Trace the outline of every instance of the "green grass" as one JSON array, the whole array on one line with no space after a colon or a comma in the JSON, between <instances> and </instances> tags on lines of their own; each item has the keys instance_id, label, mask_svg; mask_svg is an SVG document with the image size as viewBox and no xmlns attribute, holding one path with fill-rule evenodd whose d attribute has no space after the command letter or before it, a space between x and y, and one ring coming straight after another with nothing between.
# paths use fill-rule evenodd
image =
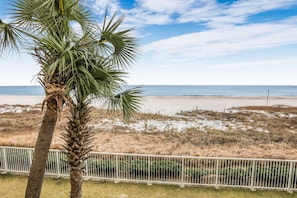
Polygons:
<instances>
[{"instance_id":1,"label":"green grass","mask_svg":"<svg viewBox=\"0 0 297 198\"><path fill-rule=\"evenodd\" d=\"M290 194L289 192L280 191L258 190L254 192L246 189L230 188L215 189L211 187L188 187L182 188L172 185L155 185L149 186L145 184L139 184L123 183L115 184L112 182L84 181L83 186L83 197L86 198L197 198L248 198L250 197L255 198L259 197L280 198L288 198L297 197L297 193ZM27 181L27 177L22 175L13 175L7 174L5 175L0 175L0 185L1 183L0 194L0 198L23 198ZM41 195L41 198L65 198L69 197L69 193L70 187L68 179L63 179L45 178Z\"/></svg>"}]
</instances>

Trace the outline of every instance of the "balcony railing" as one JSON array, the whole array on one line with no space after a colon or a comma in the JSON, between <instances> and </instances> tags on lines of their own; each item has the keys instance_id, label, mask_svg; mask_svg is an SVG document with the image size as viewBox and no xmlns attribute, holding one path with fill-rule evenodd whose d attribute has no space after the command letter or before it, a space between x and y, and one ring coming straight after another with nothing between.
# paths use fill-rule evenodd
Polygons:
<instances>
[{"instance_id":1,"label":"balcony railing","mask_svg":"<svg viewBox=\"0 0 297 198\"><path fill-rule=\"evenodd\" d=\"M190 185L201 185L218 187L222 186L227 187L238 187L254 189L272 189L292 191L297 191L297 160L262 159L242 158L204 157L176 156L150 155L134 154L104 153L92 152L85 163L84 176L87 179L112 180L116 182L125 181L138 182L142 182L150 184L156 183L169 184L176 184L181 186ZM14 173L29 173L32 157L34 153L34 149L30 148L10 147L0 146L0 171ZM50 150L47 163L45 174L58 177L69 176L69 172L66 157L60 150Z\"/></svg>"}]
</instances>

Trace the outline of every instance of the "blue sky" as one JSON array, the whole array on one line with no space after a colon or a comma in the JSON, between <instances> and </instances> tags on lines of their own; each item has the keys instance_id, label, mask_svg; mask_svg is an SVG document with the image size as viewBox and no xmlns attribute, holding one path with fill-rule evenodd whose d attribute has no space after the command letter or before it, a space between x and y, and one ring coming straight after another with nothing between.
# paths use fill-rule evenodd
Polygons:
<instances>
[{"instance_id":1,"label":"blue sky","mask_svg":"<svg viewBox=\"0 0 297 198\"><path fill-rule=\"evenodd\" d=\"M297 0L209 0L92 0L86 0L85 3L90 6L96 19L101 23L102 16L107 6L110 12L124 13L126 17L124 27L136 27L135 35L138 39L140 44L141 52L137 60L129 70L130 74L127 80L129 84L145 85L150 84L181 84L204 85L297 85ZM20 55L11 55L0 58L0 85L35 85L39 83L33 77L39 72L39 67L29 55L21 53ZM0 0L1 5L0 12L0 18L9 18L5 12L9 1Z\"/></svg>"}]
</instances>

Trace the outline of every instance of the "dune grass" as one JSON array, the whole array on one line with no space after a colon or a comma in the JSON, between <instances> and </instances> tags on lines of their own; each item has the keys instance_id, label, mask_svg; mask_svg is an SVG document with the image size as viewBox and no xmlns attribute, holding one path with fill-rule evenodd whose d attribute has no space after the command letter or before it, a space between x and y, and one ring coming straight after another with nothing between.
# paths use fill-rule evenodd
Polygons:
<instances>
[{"instance_id":1,"label":"dune grass","mask_svg":"<svg viewBox=\"0 0 297 198\"><path fill-rule=\"evenodd\" d=\"M280 198L290 198L297 197L297 193L290 193L282 191L263 190L251 191L247 189L227 188L215 189L211 187L189 187L181 188L177 186L169 185L155 185L149 186L145 184L139 184L123 183L115 184L112 182L84 181L83 186L83 197L88 198L165 198L206 198L246 198L251 197L255 198L259 197ZM4 175L0 175L0 181L1 185L0 192L1 198L18 198L24 197L25 188L26 188L27 177L23 175L14 175L6 174ZM45 178L41 195L41 198L62 198L69 197L69 191L70 187L68 179Z\"/></svg>"},{"instance_id":2,"label":"dune grass","mask_svg":"<svg viewBox=\"0 0 297 198\"><path fill-rule=\"evenodd\" d=\"M90 126L94 127L95 139L94 151L99 152L126 153L173 155L223 157L232 157L286 159L297 159L297 107L275 106L251 106L247 107L240 107L224 112L219 112L202 110L184 111L172 116L157 114L140 113L128 123L123 123L119 112L111 114L101 109L92 109L91 116ZM5 146L34 147L42 119L43 115L37 106L4 105L0 106L0 145ZM61 138L61 133L65 132L65 126L67 122L68 111L66 109L61 113L61 118L56 127L51 149L61 149L64 142ZM23 108L22 113L12 113L15 111L1 113L1 109L13 109L17 110ZM182 130L176 130L181 126Z\"/></svg>"}]
</instances>

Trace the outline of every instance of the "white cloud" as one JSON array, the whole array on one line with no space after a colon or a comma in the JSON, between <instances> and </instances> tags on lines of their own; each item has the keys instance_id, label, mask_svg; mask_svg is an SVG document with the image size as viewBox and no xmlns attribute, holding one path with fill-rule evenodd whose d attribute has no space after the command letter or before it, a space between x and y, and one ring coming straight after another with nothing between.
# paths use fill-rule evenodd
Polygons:
<instances>
[{"instance_id":1,"label":"white cloud","mask_svg":"<svg viewBox=\"0 0 297 198\"><path fill-rule=\"evenodd\" d=\"M179 13L182 11L184 11L196 1L194 0L187 0L185 3L185 0L173 0L175 1L169 0L137 0L138 4L145 10L148 10L152 12L167 13L171 14L174 13Z\"/></svg>"},{"instance_id":2,"label":"white cloud","mask_svg":"<svg viewBox=\"0 0 297 198\"><path fill-rule=\"evenodd\" d=\"M255 14L276 9L282 9L286 8L290 6L297 5L297 0L273 0L275 1L267 0L239 0L241 1L236 1L230 5L226 4L219 4L213 1L200 1L200 3L191 5L191 9L186 12L182 13L179 18L179 22L203 22L210 27L215 28L224 26L229 25L242 24L248 22L248 17Z\"/></svg>"},{"instance_id":3,"label":"white cloud","mask_svg":"<svg viewBox=\"0 0 297 198\"><path fill-rule=\"evenodd\" d=\"M132 26L136 26L138 27L148 25L162 25L172 23L172 20L169 15L168 15L164 13L152 13L148 11L140 9L135 9L133 10L128 12L126 19L126 23L128 23L132 25Z\"/></svg>"},{"instance_id":4,"label":"white cloud","mask_svg":"<svg viewBox=\"0 0 297 198\"><path fill-rule=\"evenodd\" d=\"M254 14L275 9L280 9L285 8L292 5L297 5L297 4L296 0L272 0L274 1L268 0L260 0L262 1L256 0L240 0L231 4L229 8L227 8L226 12L222 12L228 15L237 16L247 15Z\"/></svg>"},{"instance_id":5,"label":"white cloud","mask_svg":"<svg viewBox=\"0 0 297 198\"><path fill-rule=\"evenodd\" d=\"M218 8L217 4L212 0L187 0L186 2L183 0L161 0L163 1L157 0L137 0L137 7L131 10L128 10L129 18L134 18L137 25L150 25L155 24L159 25L164 24L180 23L191 22L201 22L208 21L215 16L217 16ZM144 18L142 13L146 13L146 16Z\"/></svg>"},{"instance_id":6,"label":"white cloud","mask_svg":"<svg viewBox=\"0 0 297 198\"><path fill-rule=\"evenodd\" d=\"M95 13L99 15L104 15L106 10L107 9L109 13L121 12L122 10L118 1L119 0L89 0L86 5Z\"/></svg>"},{"instance_id":7,"label":"white cloud","mask_svg":"<svg viewBox=\"0 0 297 198\"><path fill-rule=\"evenodd\" d=\"M232 26L205 31L182 35L162 40L156 41L143 47L144 52L154 51L159 57L173 58L196 58L215 57L228 54L232 54L247 50L251 50L272 47L281 46L283 45L297 43L297 39L296 35L297 31L297 18L292 18L289 20L285 20L278 23L255 24L251 24L239 26Z\"/></svg>"},{"instance_id":8,"label":"white cloud","mask_svg":"<svg viewBox=\"0 0 297 198\"><path fill-rule=\"evenodd\" d=\"M217 1L207 0L202 0L198 1L194 1L196 2L188 6L187 10L183 11L185 12L180 12L180 16L178 17L177 21L181 23L190 22L197 22L195 23L203 22L205 23L210 21L214 19L213 18L220 16L221 16L222 6L217 3L215 2Z\"/></svg>"},{"instance_id":9,"label":"white cloud","mask_svg":"<svg viewBox=\"0 0 297 198\"><path fill-rule=\"evenodd\" d=\"M268 11L276 9L283 9L289 7L287 6L297 5L297 1L293 0L273 0L275 1L267 0L241 0L239 1L233 3L233 4L226 6L221 9L220 14L216 17L210 20L208 23L209 26L214 27L221 26L227 24L239 24L246 23L247 21L249 16L267 11Z\"/></svg>"},{"instance_id":10,"label":"white cloud","mask_svg":"<svg viewBox=\"0 0 297 198\"><path fill-rule=\"evenodd\" d=\"M235 1L231 4L218 3L216 0L186 0L188 1L180 0L136 0L134 7L129 10L126 10L120 7L120 0L87 0L88 5L93 11L99 15L103 15L107 7L110 13L118 12L119 14L123 13L127 15L125 22L129 26L135 26L139 28L148 25L157 25L192 22L197 23L202 23L211 28L218 28L232 25L248 23L249 16L263 12L278 9L284 9L290 6L297 5L297 1L295 0L249 0L241 0Z\"/></svg>"}]
</instances>

